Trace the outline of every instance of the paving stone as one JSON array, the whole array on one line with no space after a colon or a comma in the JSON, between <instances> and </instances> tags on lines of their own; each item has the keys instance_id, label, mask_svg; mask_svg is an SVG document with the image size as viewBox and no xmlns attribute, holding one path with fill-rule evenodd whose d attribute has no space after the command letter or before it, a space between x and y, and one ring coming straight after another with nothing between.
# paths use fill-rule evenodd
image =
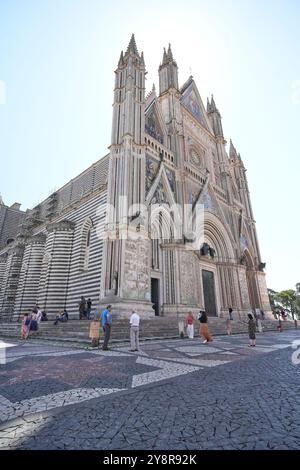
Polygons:
<instances>
[{"instance_id":1,"label":"paving stone","mask_svg":"<svg viewBox=\"0 0 300 470\"><path fill-rule=\"evenodd\" d=\"M23 356L18 346L9 350L9 354L19 355L17 359L0 370L0 417L7 421L0 423L0 447L23 449L162 449L300 449L300 399L299 395L300 371L291 362L292 350L287 347L298 336L292 331L279 339L276 333L266 333L257 340L261 343L255 354L249 354L246 337L224 338L223 343L214 342L214 351L210 351L196 341L171 341L146 344L141 354L126 354L119 349L106 356L87 352L74 354L71 348L66 349L40 345L35 347L35 355L43 350L43 358L30 357L30 370L34 370L34 380L23 369L29 358L27 354ZM234 355L223 355L225 346L234 351ZM199 367L200 361L213 364L213 367ZM225 359L230 362L219 361L218 357Z\"/></svg>"}]
</instances>

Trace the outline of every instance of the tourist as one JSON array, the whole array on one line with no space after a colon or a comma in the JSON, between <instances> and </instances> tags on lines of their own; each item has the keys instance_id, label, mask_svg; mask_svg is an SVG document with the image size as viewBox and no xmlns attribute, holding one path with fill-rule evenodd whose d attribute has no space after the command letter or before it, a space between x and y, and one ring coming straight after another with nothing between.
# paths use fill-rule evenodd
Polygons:
<instances>
[{"instance_id":1,"label":"tourist","mask_svg":"<svg viewBox=\"0 0 300 470\"><path fill-rule=\"evenodd\" d=\"M283 328L282 325L282 321L280 317L280 315L279 315L277 328L278 332L282 332Z\"/></svg>"},{"instance_id":2,"label":"tourist","mask_svg":"<svg viewBox=\"0 0 300 470\"><path fill-rule=\"evenodd\" d=\"M205 343L213 341L213 339L209 331L208 324L208 320L207 315L205 311L200 311L199 313L198 320L200 321L199 336L203 338L204 338L203 344L204 343Z\"/></svg>"},{"instance_id":3,"label":"tourist","mask_svg":"<svg viewBox=\"0 0 300 470\"><path fill-rule=\"evenodd\" d=\"M60 322L67 322L68 320L68 314L65 308L63 311L62 311L56 316L56 320L54 321L54 325L57 325L59 321Z\"/></svg>"},{"instance_id":4,"label":"tourist","mask_svg":"<svg viewBox=\"0 0 300 470\"><path fill-rule=\"evenodd\" d=\"M262 322L261 319L260 314L257 313L256 326L257 324L258 332L261 333L263 332Z\"/></svg>"},{"instance_id":5,"label":"tourist","mask_svg":"<svg viewBox=\"0 0 300 470\"><path fill-rule=\"evenodd\" d=\"M41 319L42 323L44 321L48 321L48 319L47 315L45 311L42 311L42 315Z\"/></svg>"},{"instance_id":6,"label":"tourist","mask_svg":"<svg viewBox=\"0 0 300 470\"><path fill-rule=\"evenodd\" d=\"M36 313L33 311L30 324L30 331L34 332L34 333L38 332L38 326L37 317L37 313Z\"/></svg>"},{"instance_id":7,"label":"tourist","mask_svg":"<svg viewBox=\"0 0 300 470\"><path fill-rule=\"evenodd\" d=\"M232 320L233 320L233 309L231 308L229 308L228 312L229 310L229 319Z\"/></svg>"},{"instance_id":8,"label":"tourist","mask_svg":"<svg viewBox=\"0 0 300 470\"><path fill-rule=\"evenodd\" d=\"M21 331L21 335L22 339L26 340L28 336L29 332L30 322L30 318L28 322L28 317L29 317L28 313L24 313L23 319L22 320Z\"/></svg>"},{"instance_id":9,"label":"tourist","mask_svg":"<svg viewBox=\"0 0 300 470\"><path fill-rule=\"evenodd\" d=\"M187 316L186 319L186 324L187 334L189 339L193 339L194 337L194 317L191 311L190 311Z\"/></svg>"},{"instance_id":10,"label":"tourist","mask_svg":"<svg viewBox=\"0 0 300 470\"><path fill-rule=\"evenodd\" d=\"M86 316L89 321L90 317L92 306L92 302L90 298L88 298L87 303L87 305Z\"/></svg>"},{"instance_id":11,"label":"tourist","mask_svg":"<svg viewBox=\"0 0 300 470\"><path fill-rule=\"evenodd\" d=\"M37 307L37 320L38 324L39 324L42 318L42 312L38 306Z\"/></svg>"},{"instance_id":12,"label":"tourist","mask_svg":"<svg viewBox=\"0 0 300 470\"><path fill-rule=\"evenodd\" d=\"M102 326L105 337L104 336L104 341L102 349L104 350L108 350L108 343L110 338L112 321L112 306L108 305L106 309L103 310L101 318Z\"/></svg>"},{"instance_id":13,"label":"tourist","mask_svg":"<svg viewBox=\"0 0 300 470\"><path fill-rule=\"evenodd\" d=\"M84 318L86 315L86 301L84 297L82 296L80 301L79 304L79 318L80 320L84 319Z\"/></svg>"},{"instance_id":14,"label":"tourist","mask_svg":"<svg viewBox=\"0 0 300 470\"><path fill-rule=\"evenodd\" d=\"M137 312L134 309L130 318L130 333L131 351L138 351L139 349L139 331L140 317Z\"/></svg>"},{"instance_id":15,"label":"tourist","mask_svg":"<svg viewBox=\"0 0 300 470\"><path fill-rule=\"evenodd\" d=\"M256 324L252 314L249 313L248 316L248 328L249 338L250 342L249 347L255 347L256 345Z\"/></svg>"},{"instance_id":16,"label":"tourist","mask_svg":"<svg viewBox=\"0 0 300 470\"><path fill-rule=\"evenodd\" d=\"M101 314L99 308L95 308L93 311L92 316L92 318L96 321L100 320L101 316Z\"/></svg>"},{"instance_id":17,"label":"tourist","mask_svg":"<svg viewBox=\"0 0 300 470\"><path fill-rule=\"evenodd\" d=\"M232 320L229 318L227 318L226 321L226 326L227 334L228 336L232 335Z\"/></svg>"}]
</instances>

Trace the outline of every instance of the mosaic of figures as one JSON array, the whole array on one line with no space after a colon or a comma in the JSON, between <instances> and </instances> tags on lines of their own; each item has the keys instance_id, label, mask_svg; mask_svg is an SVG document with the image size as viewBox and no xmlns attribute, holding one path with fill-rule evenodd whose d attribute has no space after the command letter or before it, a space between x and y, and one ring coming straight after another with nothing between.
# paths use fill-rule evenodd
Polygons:
<instances>
[{"instance_id":1,"label":"mosaic of figures","mask_svg":"<svg viewBox=\"0 0 300 470\"><path fill-rule=\"evenodd\" d=\"M145 128L147 133L158 141L162 144L163 144L163 134L157 121L157 117L155 114L154 110L152 109L148 115L146 117Z\"/></svg>"},{"instance_id":2,"label":"mosaic of figures","mask_svg":"<svg viewBox=\"0 0 300 470\"><path fill-rule=\"evenodd\" d=\"M146 155L146 191L148 192L154 181L158 171L159 166L159 162L156 161L150 157L151 156Z\"/></svg>"},{"instance_id":3,"label":"mosaic of figures","mask_svg":"<svg viewBox=\"0 0 300 470\"><path fill-rule=\"evenodd\" d=\"M207 124L205 119L200 105L198 101L198 99L194 90L191 86L186 92L182 100L183 105L187 108L200 123L203 127L207 129Z\"/></svg>"}]
</instances>

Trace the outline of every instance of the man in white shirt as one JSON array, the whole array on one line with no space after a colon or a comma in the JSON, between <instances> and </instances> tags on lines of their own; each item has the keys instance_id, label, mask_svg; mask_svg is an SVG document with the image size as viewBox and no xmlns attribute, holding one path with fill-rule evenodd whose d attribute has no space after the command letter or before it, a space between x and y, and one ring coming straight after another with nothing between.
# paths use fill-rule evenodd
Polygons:
<instances>
[{"instance_id":1,"label":"man in white shirt","mask_svg":"<svg viewBox=\"0 0 300 470\"><path fill-rule=\"evenodd\" d=\"M139 349L139 329L140 317L134 309L130 318L130 335L131 347L131 351L138 351Z\"/></svg>"}]
</instances>

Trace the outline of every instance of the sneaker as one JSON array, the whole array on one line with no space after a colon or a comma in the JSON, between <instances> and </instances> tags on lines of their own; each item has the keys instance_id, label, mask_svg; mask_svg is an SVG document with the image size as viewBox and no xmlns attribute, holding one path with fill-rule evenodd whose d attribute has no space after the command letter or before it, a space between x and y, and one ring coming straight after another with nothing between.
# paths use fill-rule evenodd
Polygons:
<instances>
[{"instance_id":1,"label":"sneaker","mask_svg":"<svg viewBox=\"0 0 300 470\"><path fill-rule=\"evenodd\" d=\"M208 342L207 340L204 340L203 343L204 344Z\"/></svg>"}]
</instances>

